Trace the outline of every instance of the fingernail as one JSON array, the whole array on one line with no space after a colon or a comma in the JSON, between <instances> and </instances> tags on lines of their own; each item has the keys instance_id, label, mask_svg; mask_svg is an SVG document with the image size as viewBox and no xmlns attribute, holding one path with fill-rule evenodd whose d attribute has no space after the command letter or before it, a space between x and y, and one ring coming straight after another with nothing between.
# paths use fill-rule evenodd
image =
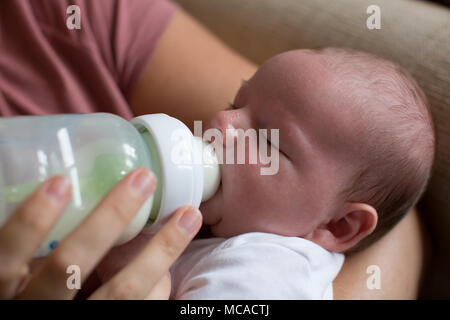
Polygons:
<instances>
[{"instance_id":1,"label":"fingernail","mask_svg":"<svg viewBox=\"0 0 450 320\"><path fill-rule=\"evenodd\" d=\"M62 176L59 176L51 181L47 187L46 192L49 196L58 201L60 201L64 199L67 193L70 186L70 183L68 179Z\"/></svg>"},{"instance_id":2,"label":"fingernail","mask_svg":"<svg viewBox=\"0 0 450 320\"><path fill-rule=\"evenodd\" d=\"M138 174L134 175L134 176L131 181L131 185L133 189L139 193L144 197L148 197L153 193L155 184L153 183L155 179L155 177L153 173L149 170L144 168L145 169L140 169Z\"/></svg>"},{"instance_id":3,"label":"fingernail","mask_svg":"<svg viewBox=\"0 0 450 320\"><path fill-rule=\"evenodd\" d=\"M195 231L196 231L198 227L201 222L201 216L200 212L196 209L192 207L188 208L190 209L185 210L181 217L178 221L178 226L185 232L190 235L191 234Z\"/></svg>"}]
</instances>

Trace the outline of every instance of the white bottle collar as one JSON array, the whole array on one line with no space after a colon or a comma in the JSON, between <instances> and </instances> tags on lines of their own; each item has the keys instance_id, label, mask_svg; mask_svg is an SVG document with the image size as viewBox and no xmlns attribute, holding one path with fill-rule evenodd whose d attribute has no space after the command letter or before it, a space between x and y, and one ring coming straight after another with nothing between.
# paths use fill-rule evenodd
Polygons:
<instances>
[{"instance_id":1,"label":"white bottle collar","mask_svg":"<svg viewBox=\"0 0 450 320\"><path fill-rule=\"evenodd\" d=\"M132 119L130 123L144 126L152 136L159 151L162 181L158 181L162 186L161 204L157 219L152 226L157 226L161 226L174 211L183 205L188 204L198 208L202 199L203 185L203 169L201 163L201 152L198 152L192 133L184 123L177 119L161 113L138 116ZM153 232L152 227L148 229Z\"/></svg>"}]
</instances>

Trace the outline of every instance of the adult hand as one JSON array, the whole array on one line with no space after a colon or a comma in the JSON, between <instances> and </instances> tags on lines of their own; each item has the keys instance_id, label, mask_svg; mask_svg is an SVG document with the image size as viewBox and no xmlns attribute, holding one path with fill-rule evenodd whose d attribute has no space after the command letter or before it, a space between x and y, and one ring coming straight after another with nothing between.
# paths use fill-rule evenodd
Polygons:
<instances>
[{"instance_id":1,"label":"adult hand","mask_svg":"<svg viewBox=\"0 0 450 320\"><path fill-rule=\"evenodd\" d=\"M35 190L0 229L0 299L72 299L79 290L67 288L67 279L70 275L65 272L70 264L79 266L81 274L81 282L85 281L101 259L110 249L145 201L155 191L156 179L148 169L139 168L132 171L117 184L88 216L32 271L30 267L35 252L57 221L70 199L71 189L68 180L62 176L55 176L46 181ZM169 268L198 231L201 225L201 214L195 209L186 205L177 210L171 218L132 261L106 283L93 292L90 299L142 299L147 297L152 290L167 274Z\"/></svg>"}]
</instances>

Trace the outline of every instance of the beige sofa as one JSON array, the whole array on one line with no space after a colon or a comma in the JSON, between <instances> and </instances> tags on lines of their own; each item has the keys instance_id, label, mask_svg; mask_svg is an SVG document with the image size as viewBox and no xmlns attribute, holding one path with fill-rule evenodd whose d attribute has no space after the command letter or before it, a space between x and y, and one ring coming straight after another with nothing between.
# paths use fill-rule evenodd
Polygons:
<instances>
[{"instance_id":1,"label":"beige sofa","mask_svg":"<svg viewBox=\"0 0 450 320\"><path fill-rule=\"evenodd\" d=\"M432 247L431 253L431 263L426 270L420 298L450 298L450 10L445 7L416 0L239 0L176 0L182 7L220 37L230 46L257 63L261 63L271 56L286 50L326 46L344 46L365 50L386 57L403 65L415 76L426 93L431 104L437 132L438 146L434 173L428 189L419 206L426 225L430 233ZM381 10L381 30L369 30L366 25L368 5L377 4Z\"/></svg>"}]
</instances>

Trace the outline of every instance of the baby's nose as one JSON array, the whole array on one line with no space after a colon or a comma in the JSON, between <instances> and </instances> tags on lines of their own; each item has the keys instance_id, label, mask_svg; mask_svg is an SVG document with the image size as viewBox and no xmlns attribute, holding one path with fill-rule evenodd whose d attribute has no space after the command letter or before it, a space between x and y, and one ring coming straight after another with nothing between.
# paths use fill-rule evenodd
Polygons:
<instances>
[{"instance_id":1,"label":"baby's nose","mask_svg":"<svg viewBox=\"0 0 450 320\"><path fill-rule=\"evenodd\" d=\"M247 126L244 117L245 117L240 110L229 110L218 112L211 121L207 128L212 128L217 129L221 132L224 146L226 143L234 141L237 135L237 129L241 129L245 130Z\"/></svg>"},{"instance_id":2,"label":"baby's nose","mask_svg":"<svg viewBox=\"0 0 450 320\"><path fill-rule=\"evenodd\" d=\"M251 118L249 114L249 110L245 108L241 108L233 110L226 110L216 113L210 124L211 128L216 128L223 132L224 136L227 129L231 130L236 129L241 129L246 130L252 127L252 123Z\"/></svg>"}]
</instances>

